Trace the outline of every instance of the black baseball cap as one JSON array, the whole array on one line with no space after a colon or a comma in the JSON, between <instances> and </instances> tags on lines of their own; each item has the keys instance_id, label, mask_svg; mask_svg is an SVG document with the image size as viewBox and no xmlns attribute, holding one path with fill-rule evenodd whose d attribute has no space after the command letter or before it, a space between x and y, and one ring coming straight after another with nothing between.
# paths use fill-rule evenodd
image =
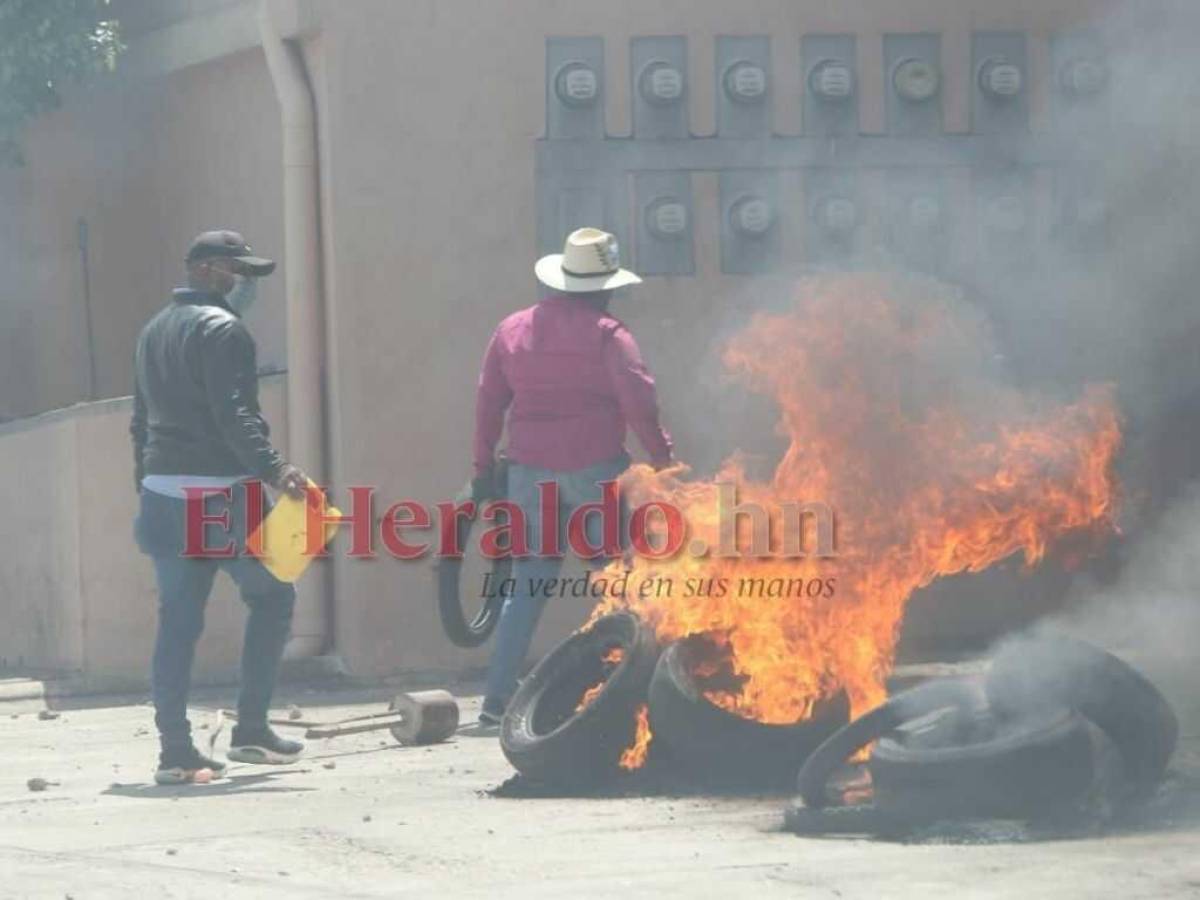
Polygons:
<instances>
[{"instance_id":1,"label":"black baseball cap","mask_svg":"<svg viewBox=\"0 0 1200 900\"><path fill-rule=\"evenodd\" d=\"M273 260L254 256L250 247L240 233L228 230L216 230L202 233L194 239L187 253L186 262L191 263L216 258L231 258L242 264L246 269L248 274L258 277L269 275L274 271L276 264Z\"/></svg>"}]
</instances>

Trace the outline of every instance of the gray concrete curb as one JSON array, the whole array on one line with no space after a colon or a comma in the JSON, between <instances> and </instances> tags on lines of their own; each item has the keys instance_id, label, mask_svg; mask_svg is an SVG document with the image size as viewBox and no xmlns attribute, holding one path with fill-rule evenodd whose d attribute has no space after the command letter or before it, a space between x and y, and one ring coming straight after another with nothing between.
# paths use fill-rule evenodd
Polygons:
<instances>
[{"instance_id":1,"label":"gray concrete curb","mask_svg":"<svg viewBox=\"0 0 1200 900\"><path fill-rule=\"evenodd\" d=\"M21 701L37 699L43 699L46 695L46 682L30 678L9 678L0 680L0 703L11 701Z\"/></svg>"},{"instance_id":2,"label":"gray concrete curb","mask_svg":"<svg viewBox=\"0 0 1200 900\"><path fill-rule=\"evenodd\" d=\"M285 662L280 670L280 689L304 685L339 690L390 688L402 690L442 687L450 688L479 682L484 674L483 668L400 671L380 678L359 678L347 673L344 663L340 657L329 655ZM124 696L148 695L149 687L146 678L110 677L74 673L46 673L44 677L16 676L0 679L0 707L8 703L91 697L107 695ZM194 679L193 689L197 691L237 686L236 672L225 675Z\"/></svg>"}]
</instances>

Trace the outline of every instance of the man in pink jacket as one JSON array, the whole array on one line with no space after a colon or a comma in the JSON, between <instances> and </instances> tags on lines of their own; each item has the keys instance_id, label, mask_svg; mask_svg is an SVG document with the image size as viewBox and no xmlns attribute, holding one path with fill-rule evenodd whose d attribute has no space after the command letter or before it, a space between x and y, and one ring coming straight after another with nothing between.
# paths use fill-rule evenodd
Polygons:
<instances>
[{"instance_id":1,"label":"man in pink jacket","mask_svg":"<svg viewBox=\"0 0 1200 900\"><path fill-rule=\"evenodd\" d=\"M581 228L568 236L563 252L539 259L534 272L548 290L542 302L504 318L493 334L485 355L477 393L473 492L478 502L494 497L494 455L508 414L508 497L526 513L530 556L514 559L515 592L503 604L480 722L486 725L497 724L513 691L546 599L530 589L541 580L557 576L562 558L537 556L541 541L538 483L554 482L558 485L560 532L575 507L601 499L601 483L615 480L630 463L624 446L626 429L632 427L655 467L665 467L672 459L672 442L660 424L654 382L628 329L606 311L614 289L640 283L640 277L620 267L618 244L612 235L594 228ZM589 542L598 546L598 517L588 516Z\"/></svg>"}]
</instances>

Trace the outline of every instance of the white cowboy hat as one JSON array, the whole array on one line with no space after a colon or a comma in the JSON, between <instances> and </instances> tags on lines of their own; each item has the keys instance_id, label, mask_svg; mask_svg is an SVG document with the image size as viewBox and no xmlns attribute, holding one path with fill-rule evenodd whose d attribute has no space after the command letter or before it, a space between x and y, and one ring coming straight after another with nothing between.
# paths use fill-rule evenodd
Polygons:
<instances>
[{"instance_id":1,"label":"white cowboy hat","mask_svg":"<svg viewBox=\"0 0 1200 900\"><path fill-rule=\"evenodd\" d=\"M579 293L609 290L640 283L642 279L631 271L620 268L619 244L613 235L596 228L586 227L574 231L567 237L562 254L552 254L539 259L535 266L535 273L539 281L549 287L566 292Z\"/></svg>"}]
</instances>

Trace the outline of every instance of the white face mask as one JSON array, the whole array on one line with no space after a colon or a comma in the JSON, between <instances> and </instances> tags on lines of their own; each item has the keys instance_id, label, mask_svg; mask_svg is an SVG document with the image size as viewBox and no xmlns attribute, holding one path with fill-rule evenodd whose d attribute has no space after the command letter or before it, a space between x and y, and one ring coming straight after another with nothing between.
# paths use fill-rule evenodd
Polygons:
<instances>
[{"instance_id":1,"label":"white face mask","mask_svg":"<svg viewBox=\"0 0 1200 900\"><path fill-rule=\"evenodd\" d=\"M234 274L235 282L234 286L226 295L226 301L229 306L237 315L242 316L253 304L257 297L257 278L251 277L239 274Z\"/></svg>"}]
</instances>

